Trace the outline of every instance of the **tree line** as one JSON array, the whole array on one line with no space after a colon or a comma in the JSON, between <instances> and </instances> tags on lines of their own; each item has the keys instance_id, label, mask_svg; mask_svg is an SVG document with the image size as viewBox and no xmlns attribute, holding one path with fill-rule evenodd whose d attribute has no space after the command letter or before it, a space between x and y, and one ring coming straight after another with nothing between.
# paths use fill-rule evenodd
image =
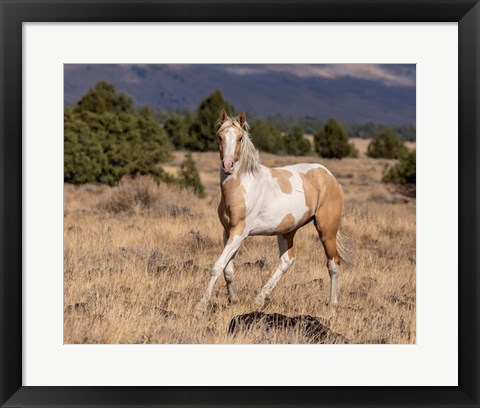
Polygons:
<instances>
[{"instance_id":1,"label":"tree line","mask_svg":"<svg viewBox=\"0 0 480 408\"><path fill-rule=\"evenodd\" d=\"M391 130L400 139L404 141L414 142L416 139L416 129L415 125L388 125L371 122L360 124L356 124L342 123L342 126L350 136L355 138L370 139L387 130ZM325 125L325 121L315 117L307 116L300 118L295 118L277 114L275 115L270 115L264 118L269 124L273 125L282 133L286 134L290 132L295 128L300 128L306 134L313 134ZM162 123L171 116L191 120L192 114L186 107L181 109L171 110L158 109L155 114L158 120ZM251 118L253 116L248 113L247 117Z\"/></svg>"},{"instance_id":2,"label":"tree line","mask_svg":"<svg viewBox=\"0 0 480 408\"><path fill-rule=\"evenodd\" d=\"M223 108L232 115L237 113L235 107L225 99L220 91L216 90L202 100L193 115L189 110L160 115L147 107L136 108L131 97L122 92L117 92L112 84L102 81L91 89L73 106L65 107L64 116L64 181L76 184L92 182L114 185L124 176L148 174L158 181L173 183L186 187L190 186L200 195L204 194L192 155L187 155L177 178L163 171L161 164L172 159L172 149L203 152L218 150L215 126L219 111ZM358 157L358 152L350 141L347 131L333 117L322 125L317 121L317 130L313 131L313 144L305 138L302 126L294 126L288 132L282 131L275 121L267 118L255 118L251 124L250 132L253 142L259 150L272 153L302 156L314 150L319 156L329 158ZM402 160L412 153L406 149L402 140L390 129L383 129L369 145L367 153L372 158L382 157ZM400 168L395 175L386 176L385 181L410 183L411 177L404 180L397 175L403 173Z\"/></svg>"},{"instance_id":3,"label":"tree line","mask_svg":"<svg viewBox=\"0 0 480 408\"><path fill-rule=\"evenodd\" d=\"M232 115L237 113L235 107L225 99L220 91L215 90L200 103L194 115L187 111L182 115L178 113L172 113L163 118L164 128L173 147L180 150L202 151L216 151L218 147L215 125L217 121L219 111L223 108ZM312 151L311 143L305 138L303 129L298 126L293 127L291 131L284 133L272 120L261 118L256 118L250 124L249 132L256 147L261 151L277 154L284 154L298 156L302 156ZM314 149L320 156L329 158L358 157L358 152L350 142L348 135L335 119L330 119L319 131L314 133Z\"/></svg>"}]
</instances>

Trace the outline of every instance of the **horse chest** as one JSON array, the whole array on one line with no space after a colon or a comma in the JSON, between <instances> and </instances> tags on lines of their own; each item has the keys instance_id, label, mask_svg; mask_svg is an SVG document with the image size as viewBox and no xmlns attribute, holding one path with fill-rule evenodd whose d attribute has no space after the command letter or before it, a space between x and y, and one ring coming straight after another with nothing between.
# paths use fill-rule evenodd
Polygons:
<instances>
[{"instance_id":1,"label":"horse chest","mask_svg":"<svg viewBox=\"0 0 480 408\"><path fill-rule=\"evenodd\" d=\"M230 229L238 225L244 221L246 217L246 205L245 200L241 197L228 197L222 196L218 209L219 218L224 228Z\"/></svg>"},{"instance_id":2,"label":"horse chest","mask_svg":"<svg viewBox=\"0 0 480 408\"><path fill-rule=\"evenodd\" d=\"M242 218L245 218L243 209L241 204L237 202L229 202L228 205L222 197L222 199L218 207L218 216L224 228L228 228L227 229L236 225L240 222Z\"/></svg>"}]
</instances>

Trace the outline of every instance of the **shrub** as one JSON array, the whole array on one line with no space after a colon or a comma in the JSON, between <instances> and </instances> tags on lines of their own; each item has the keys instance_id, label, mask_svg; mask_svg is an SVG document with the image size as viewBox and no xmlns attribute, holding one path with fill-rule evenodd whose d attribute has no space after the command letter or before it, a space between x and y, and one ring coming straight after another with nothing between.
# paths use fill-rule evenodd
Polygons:
<instances>
[{"instance_id":1,"label":"shrub","mask_svg":"<svg viewBox=\"0 0 480 408\"><path fill-rule=\"evenodd\" d=\"M289 133L284 137L283 144L285 153L296 156L303 156L311 150L311 144L304 136L302 131L299 127L295 127L293 131Z\"/></svg>"},{"instance_id":2,"label":"shrub","mask_svg":"<svg viewBox=\"0 0 480 408\"><path fill-rule=\"evenodd\" d=\"M255 119L252 124L250 133L252 138L252 140L256 147L261 151L272 153L277 153L281 150L282 144L282 138L281 133L278 127L271 122L267 120L261 119Z\"/></svg>"},{"instance_id":3,"label":"shrub","mask_svg":"<svg viewBox=\"0 0 480 408\"><path fill-rule=\"evenodd\" d=\"M416 184L416 150L409 151L405 151L400 158L398 163L396 165L386 169L383 176L382 181L387 183L404 184Z\"/></svg>"},{"instance_id":4,"label":"shrub","mask_svg":"<svg viewBox=\"0 0 480 408\"><path fill-rule=\"evenodd\" d=\"M134 179L130 178L124 178L114 189L109 191L107 198L100 201L97 206L100 210L104 210L115 214L123 212L128 213L132 213L140 211L145 211L151 209L160 198L158 192L158 187L147 178L142 177L138 177Z\"/></svg>"},{"instance_id":5,"label":"shrub","mask_svg":"<svg viewBox=\"0 0 480 408\"><path fill-rule=\"evenodd\" d=\"M170 159L171 153L167 136L148 108L143 108L137 111L133 109L128 97L123 94L116 95L113 85L101 81L81 99L73 109L66 108L64 115L64 181L69 183L80 184L91 182L103 183L112 185L118 182L123 176L132 175L151 175L155 180L173 181L173 178L163 171L157 164Z\"/></svg>"},{"instance_id":6,"label":"shrub","mask_svg":"<svg viewBox=\"0 0 480 408\"><path fill-rule=\"evenodd\" d=\"M200 176L197 169L191 153L187 153L183 162L181 163L180 168L178 182L181 187L188 188L192 188L195 194L201 198L205 197L205 193L204 188L201 182Z\"/></svg>"},{"instance_id":7,"label":"shrub","mask_svg":"<svg viewBox=\"0 0 480 408\"><path fill-rule=\"evenodd\" d=\"M113 214L137 214L143 212L149 212L160 215L181 216L189 216L193 215L193 210L198 204L198 199L191 190L181 189L176 185L168 185L164 183L156 183L150 176L140 176L136 177L124 177L116 186L102 190L97 199L95 206L97 210L104 211ZM81 188L91 188L91 185L86 185ZM178 206L180 202L183 206Z\"/></svg>"},{"instance_id":8,"label":"shrub","mask_svg":"<svg viewBox=\"0 0 480 408\"><path fill-rule=\"evenodd\" d=\"M330 118L323 128L318 132L314 134L315 151L322 157L331 158L358 157L358 152L354 146L349 141L348 135L343 129L338 122Z\"/></svg>"},{"instance_id":9,"label":"shrub","mask_svg":"<svg viewBox=\"0 0 480 408\"><path fill-rule=\"evenodd\" d=\"M402 140L395 136L391 130L386 130L375 137L369 144L367 150L367 156L374 158L399 159L406 151L406 148Z\"/></svg>"}]
</instances>

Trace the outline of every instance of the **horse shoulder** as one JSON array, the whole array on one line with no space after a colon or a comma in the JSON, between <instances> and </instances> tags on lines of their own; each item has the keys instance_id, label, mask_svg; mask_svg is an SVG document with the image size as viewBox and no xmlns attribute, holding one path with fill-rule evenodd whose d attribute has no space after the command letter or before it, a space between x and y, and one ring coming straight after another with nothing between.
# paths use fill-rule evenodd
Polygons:
<instances>
[{"instance_id":1,"label":"horse shoulder","mask_svg":"<svg viewBox=\"0 0 480 408\"><path fill-rule=\"evenodd\" d=\"M218 216L220 221L222 225L225 229L228 229L230 222L230 220L227 214L225 203L222 194L217 210Z\"/></svg>"},{"instance_id":2,"label":"horse shoulder","mask_svg":"<svg viewBox=\"0 0 480 408\"><path fill-rule=\"evenodd\" d=\"M221 221L227 224L227 229L242 229L243 232L247 210L246 199L246 191L239 177L229 177L222 182L222 196L219 208L219 214Z\"/></svg>"}]
</instances>

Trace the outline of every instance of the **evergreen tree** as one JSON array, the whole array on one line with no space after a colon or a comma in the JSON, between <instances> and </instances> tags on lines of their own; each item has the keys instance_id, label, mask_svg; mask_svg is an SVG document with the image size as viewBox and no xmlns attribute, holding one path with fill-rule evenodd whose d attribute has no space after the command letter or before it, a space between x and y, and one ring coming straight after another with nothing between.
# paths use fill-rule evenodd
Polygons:
<instances>
[{"instance_id":1,"label":"evergreen tree","mask_svg":"<svg viewBox=\"0 0 480 408\"><path fill-rule=\"evenodd\" d=\"M195 150L204 151L213 151L218 149L218 144L216 136L216 123L218 119L218 115L222 108L226 110L228 114L233 115L235 111L234 107L224 99L222 94L219 90L215 90L206 98L201 102L197 110L195 119L189 131L194 139L194 146L191 147Z\"/></svg>"},{"instance_id":2,"label":"evergreen tree","mask_svg":"<svg viewBox=\"0 0 480 408\"><path fill-rule=\"evenodd\" d=\"M400 157L399 161L396 165L386 169L383 176L382 181L387 183L406 184L416 184L416 149L409 151L408 150L404 151Z\"/></svg>"},{"instance_id":3,"label":"evergreen tree","mask_svg":"<svg viewBox=\"0 0 480 408\"><path fill-rule=\"evenodd\" d=\"M399 159L406 151L406 149L403 142L399 138L395 136L391 130L387 130L377 135L368 145L367 152L367 156L374 158Z\"/></svg>"},{"instance_id":4,"label":"evergreen tree","mask_svg":"<svg viewBox=\"0 0 480 408\"><path fill-rule=\"evenodd\" d=\"M126 112L133 109L133 101L129 96L124 93L117 94L113 85L105 81L101 81L96 84L95 88L89 90L80 100L76 105L74 110L78 113L87 111L101 114L105 112Z\"/></svg>"},{"instance_id":5,"label":"evergreen tree","mask_svg":"<svg viewBox=\"0 0 480 408\"><path fill-rule=\"evenodd\" d=\"M192 120L190 115L188 114L183 117L175 113L171 113L166 119L164 123L164 128L171 143L177 150L195 148L195 142L189 132Z\"/></svg>"},{"instance_id":6,"label":"evergreen tree","mask_svg":"<svg viewBox=\"0 0 480 408\"><path fill-rule=\"evenodd\" d=\"M354 157L358 157L358 152L353 145L354 144L349 143L349 136L335 119L331 118L320 131L314 134L314 138L315 150L321 157L332 158Z\"/></svg>"},{"instance_id":7,"label":"evergreen tree","mask_svg":"<svg viewBox=\"0 0 480 408\"><path fill-rule=\"evenodd\" d=\"M65 143L64 181L78 184L92 182L114 184L126 175L149 174L157 180L173 181L173 178L166 173L157 164L168 160L171 156L167 135L157 122L148 108L143 108L137 111L133 109L128 97L116 94L112 85L102 82L84 96L77 104L73 110L66 108L64 117Z\"/></svg>"},{"instance_id":8,"label":"evergreen tree","mask_svg":"<svg viewBox=\"0 0 480 408\"><path fill-rule=\"evenodd\" d=\"M188 188L192 188L195 194L203 199L205 196L205 192L194 160L191 153L189 151L185 157L184 161L180 164L179 180L179 184L183 187Z\"/></svg>"},{"instance_id":9,"label":"evergreen tree","mask_svg":"<svg viewBox=\"0 0 480 408\"><path fill-rule=\"evenodd\" d=\"M252 124L250 133L252 138L252 140L256 147L261 151L272 153L278 153L282 148L282 138L280 130L271 122L267 120L261 119L256 119Z\"/></svg>"},{"instance_id":10,"label":"evergreen tree","mask_svg":"<svg viewBox=\"0 0 480 408\"><path fill-rule=\"evenodd\" d=\"M64 178L65 182L80 184L99 179L102 173L102 168L106 165L107 159L99 142L92 137L90 129L86 123L81 120L70 109L66 107L64 115L65 128L64 131Z\"/></svg>"},{"instance_id":11,"label":"evergreen tree","mask_svg":"<svg viewBox=\"0 0 480 408\"><path fill-rule=\"evenodd\" d=\"M303 156L311 150L311 145L309 141L304 137L303 132L298 126L289 133L284 137L283 144L285 153L290 155L299 156Z\"/></svg>"}]
</instances>

